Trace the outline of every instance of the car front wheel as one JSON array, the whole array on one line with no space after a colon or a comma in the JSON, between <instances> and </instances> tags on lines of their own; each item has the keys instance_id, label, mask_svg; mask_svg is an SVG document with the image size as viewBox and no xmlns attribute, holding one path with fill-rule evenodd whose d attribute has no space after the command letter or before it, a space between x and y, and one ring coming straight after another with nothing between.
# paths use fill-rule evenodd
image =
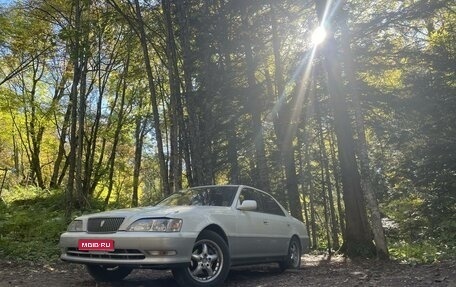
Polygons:
<instances>
[{"instance_id":1,"label":"car front wheel","mask_svg":"<svg viewBox=\"0 0 456 287\"><path fill-rule=\"evenodd\" d=\"M290 241L288 249L288 253L286 257L283 261L279 262L279 266L282 271L286 270L287 269L297 269L300 267L301 263L301 248L299 240L295 237L292 237Z\"/></svg>"},{"instance_id":2,"label":"car front wheel","mask_svg":"<svg viewBox=\"0 0 456 287\"><path fill-rule=\"evenodd\" d=\"M96 265L86 265L87 270L90 275L97 281L107 282L120 281L122 280L131 273L132 269L127 267L121 266Z\"/></svg>"},{"instance_id":3,"label":"car front wheel","mask_svg":"<svg viewBox=\"0 0 456 287\"><path fill-rule=\"evenodd\" d=\"M210 287L217 286L225 280L228 274L230 266L230 257L227 244L224 239L214 232L207 230L202 232L195 242L192 251L191 262L189 266L180 268L173 269L173 275L180 286L193 287Z\"/></svg>"}]
</instances>

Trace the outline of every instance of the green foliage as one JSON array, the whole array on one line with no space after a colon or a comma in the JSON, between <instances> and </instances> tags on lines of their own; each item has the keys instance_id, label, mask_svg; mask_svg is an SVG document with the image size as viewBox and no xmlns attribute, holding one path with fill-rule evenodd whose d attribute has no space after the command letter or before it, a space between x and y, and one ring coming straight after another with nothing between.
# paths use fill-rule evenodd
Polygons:
<instances>
[{"instance_id":1,"label":"green foliage","mask_svg":"<svg viewBox=\"0 0 456 287\"><path fill-rule=\"evenodd\" d=\"M393 223L386 230L389 241L389 250L393 259L399 260L404 262L419 263L425 263L456 256L456 222L453 214L449 214L444 220L439 216L441 221L433 223L432 214L440 214L429 210L425 211L429 206L425 200L416 196L410 196L393 200L383 206L383 209L386 213L387 217L391 219Z\"/></svg>"},{"instance_id":2,"label":"green foliage","mask_svg":"<svg viewBox=\"0 0 456 287\"><path fill-rule=\"evenodd\" d=\"M435 240L428 240L411 243L404 241L390 243L389 250L390 254L393 259L404 262L409 263L430 263L435 261L444 259L449 258L454 258L456 255L456 246L450 246L441 243Z\"/></svg>"},{"instance_id":3,"label":"green foliage","mask_svg":"<svg viewBox=\"0 0 456 287\"><path fill-rule=\"evenodd\" d=\"M56 259L59 253L58 242L60 233L65 230L67 224L64 218L64 214L61 208L63 202L61 194L54 192L53 193L33 188L28 189L24 188L18 188L6 193L4 197L6 203L0 209L0 230L2 230L0 237L0 255L4 258L8 258L18 260L30 260L39 261Z\"/></svg>"},{"instance_id":4,"label":"green foliage","mask_svg":"<svg viewBox=\"0 0 456 287\"><path fill-rule=\"evenodd\" d=\"M60 234L65 231L68 223L65 218L64 213L64 194L59 190L51 191L41 190L37 188L31 187L29 188L16 188L10 191L4 192L2 204L0 204L0 257L15 260L46 261L56 260L59 256L60 252L58 244ZM94 202L91 206L95 209L75 212L73 216L79 215L83 212L88 213L95 212L101 210L101 202Z\"/></svg>"},{"instance_id":5,"label":"green foliage","mask_svg":"<svg viewBox=\"0 0 456 287\"><path fill-rule=\"evenodd\" d=\"M420 198L411 196L413 197L406 197L393 200L385 205L383 209L389 219L390 217L397 225L398 232L394 231L390 231L389 237L394 240L400 240L415 241L421 239L428 226L428 222L425 217L424 218L420 211L424 201Z\"/></svg>"}]
</instances>

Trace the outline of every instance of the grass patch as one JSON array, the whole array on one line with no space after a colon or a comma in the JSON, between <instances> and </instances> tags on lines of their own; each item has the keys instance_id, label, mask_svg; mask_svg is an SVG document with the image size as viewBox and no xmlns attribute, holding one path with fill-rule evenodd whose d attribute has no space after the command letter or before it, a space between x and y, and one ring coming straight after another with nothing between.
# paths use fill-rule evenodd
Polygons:
<instances>
[{"instance_id":1,"label":"grass patch","mask_svg":"<svg viewBox=\"0 0 456 287\"><path fill-rule=\"evenodd\" d=\"M22 188L14 191L9 191L4 197L4 202L0 207L0 257L11 260L48 261L57 259L59 255L58 243L60 234L66 229L67 223L64 218L64 212L62 207L63 199L61 194L57 192L51 192L39 191L33 188L28 190Z\"/></svg>"},{"instance_id":2,"label":"grass patch","mask_svg":"<svg viewBox=\"0 0 456 287\"><path fill-rule=\"evenodd\" d=\"M65 196L63 191L57 190L50 191L41 189L34 187L18 187L10 190L4 190L0 202L0 258L15 261L23 261L48 262L57 260L60 255L60 250L58 246L60 236L66 229L69 222L65 219ZM84 214L98 212L103 210L103 201L99 200L91 200L90 205L90 209L84 210L75 210L72 215L72 218Z\"/></svg>"},{"instance_id":3,"label":"grass patch","mask_svg":"<svg viewBox=\"0 0 456 287\"><path fill-rule=\"evenodd\" d=\"M390 243L389 247L389 251L392 259L400 261L406 263L430 263L442 260L454 258L456 257L456 246L452 245L444 244L435 240L425 240L427 241L422 241L410 243L403 241L392 243Z\"/></svg>"}]
</instances>

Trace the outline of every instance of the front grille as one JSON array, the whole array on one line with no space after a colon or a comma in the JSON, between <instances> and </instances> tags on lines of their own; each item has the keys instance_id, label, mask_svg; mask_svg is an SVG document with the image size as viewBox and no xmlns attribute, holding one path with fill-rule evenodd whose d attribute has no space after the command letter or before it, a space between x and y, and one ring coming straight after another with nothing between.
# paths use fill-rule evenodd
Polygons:
<instances>
[{"instance_id":1,"label":"front grille","mask_svg":"<svg viewBox=\"0 0 456 287\"><path fill-rule=\"evenodd\" d=\"M138 250L132 249L115 249L114 251L108 252L84 251L79 250L76 248L68 248L66 252L67 255L73 257L88 258L103 259L126 260L140 260L145 259L145 255Z\"/></svg>"},{"instance_id":2,"label":"front grille","mask_svg":"<svg viewBox=\"0 0 456 287\"><path fill-rule=\"evenodd\" d=\"M125 218L89 218L87 228L88 232L97 233L103 233L116 232L122 223L124 219Z\"/></svg>"}]
</instances>

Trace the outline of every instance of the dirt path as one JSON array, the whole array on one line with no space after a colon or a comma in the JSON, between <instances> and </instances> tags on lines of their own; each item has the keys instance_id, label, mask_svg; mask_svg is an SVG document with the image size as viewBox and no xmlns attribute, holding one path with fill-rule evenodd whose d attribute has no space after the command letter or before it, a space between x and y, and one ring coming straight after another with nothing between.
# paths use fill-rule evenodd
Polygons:
<instances>
[{"instance_id":1,"label":"dirt path","mask_svg":"<svg viewBox=\"0 0 456 287\"><path fill-rule=\"evenodd\" d=\"M307 255L302 258L303 262L301 269L279 273L276 265L249 266L237 268L231 271L229 276L223 287L283 287L306 286L371 286L412 287L429 286L456 287L456 260L449 261L427 265L417 265L413 266L391 262L385 263L374 261L350 261L340 257L334 257L329 260L322 256ZM82 266L60 262L53 264L45 265L29 263L14 263L0 260L0 287L24 286L29 287L35 286L52 287L89 287L108 287L112 286L139 287L177 287L169 271L136 270L120 283L97 283L91 279Z\"/></svg>"}]
</instances>

